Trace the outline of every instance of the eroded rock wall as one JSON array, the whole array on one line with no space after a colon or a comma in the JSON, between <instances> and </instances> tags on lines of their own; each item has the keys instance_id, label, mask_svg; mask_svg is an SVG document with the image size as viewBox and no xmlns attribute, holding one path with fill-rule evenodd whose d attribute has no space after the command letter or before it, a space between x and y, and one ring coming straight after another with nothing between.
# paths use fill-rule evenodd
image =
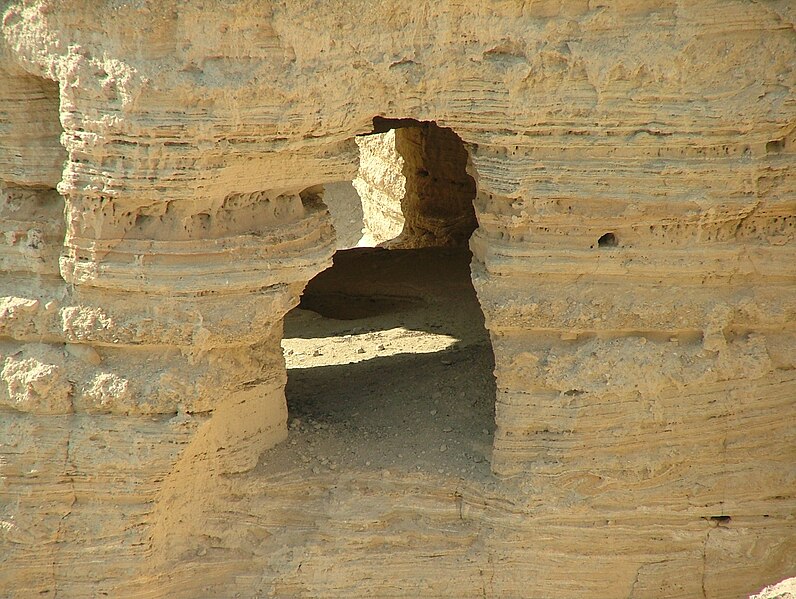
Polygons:
<instances>
[{"instance_id":1,"label":"eroded rock wall","mask_svg":"<svg viewBox=\"0 0 796 599\"><path fill-rule=\"evenodd\" d=\"M467 172L468 154L461 141L451 129L438 127L433 123L418 123L406 124L398 121L395 128L383 133L358 138L357 143L360 149L360 167L354 185L361 199L365 216L365 233L362 241L363 245L379 245L393 249L408 248L466 246L477 224L473 207L476 191L475 182Z\"/></svg>"},{"instance_id":2,"label":"eroded rock wall","mask_svg":"<svg viewBox=\"0 0 796 599\"><path fill-rule=\"evenodd\" d=\"M362 241L364 226L364 219L362 201L351 181L340 181L323 185L323 202L328 208L335 232L336 246L338 250L356 247Z\"/></svg>"},{"instance_id":3,"label":"eroded rock wall","mask_svg":"<svg viewBox=\"0 0 796 599\"><path fill-rule=\"evenodd\" d=\"M404 228L405 217L401 207L401 202L406 192L406 178L404 174L404 161L396 147L397 130L393 129L386 132L357 137L356 142L360 152L360 165L353 184L361 200L363 211L363 226L362 246L376 246L397 238Z\"/></svg>"},{"instance_id":4,"label":"eroded rock wall","mask_svg":"<svg viewBox=\"0 0 796 599\"><path fill-rule=\"evenodd\" d=\"M314 491L322 510L249 525L229 476L252 467L263 449L285 437L284 368L278 348L282 317L296 302L305 282L328 265L335 243L317 185L354 178L358 164L355 136L372 131L373 117L410 118L452 128L468 151L477 188L473 275L495 349L498 390L492 490L432 480L427 501L405 507L434 524L462 523L462 537L436 539L451 559L423 573L440 594L547 597L560 590L584 596L736 597L793 574L796 314L794 287L794 14L788 2L534 2L358 3L120 3L67 1L3 4L0 127L3 232L0 319L3 562L0 589L14 597L50 590L69 597L130 591L153 596L253 594L293 559L249 551L239 540L302 522L325 539L294 537L316 568L293 568L281 592L344 595L357 585L344 579L378 569L383 584L368 591L385 595L420 562L369 562L332 576L324 556L349 546L321 513L341 514ZM309 495L305 488L270 482L290 507ZM202 537L220 512L235 522L231 533ZM400 509L377 522L403 535ZM442 584L460 564L470 564L460 586ZM363 525L356 548L385 538ZM370 502L368 485L350 493L355 506ZM405 483L387 481L381 495L387 502Z\"/></svg>"},{"instance_id":5,"label":"eroded rock wall","mask_svg":"<svg viewBox=\"0 0 796 599\"><path fill-rule=\"evenodd\" d=\"M475 182L467 173L468 154L461 141L451 129L438 127L432 123L424 123L417 127L407 127L396 130L396 149L403 159L406 182L406 192L401 202L405 223L401 236L393 243L399 247L466 246L477 224L473 206L476 192Z\"/></svg>"}]
</instances>

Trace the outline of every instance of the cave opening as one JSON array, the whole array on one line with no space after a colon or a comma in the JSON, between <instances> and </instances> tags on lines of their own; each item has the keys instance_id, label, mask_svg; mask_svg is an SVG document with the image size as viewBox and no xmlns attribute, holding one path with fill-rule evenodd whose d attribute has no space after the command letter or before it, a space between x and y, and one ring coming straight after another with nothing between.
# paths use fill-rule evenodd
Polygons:
<instances>
[{"instance_id":1,"label":"cave opening","mask_svg":"<svg viewBox=\"0 0 796 599\"><path fill-rule=\"evenodd\" d=\"M286 316L283 345L288 375L286 391L289 431L288 446L312 473L351 469L408 471L460 477L489 476L495 405L494 355L470 274L471 253L467 242L477 225L473 204L477 184L467 171L468 153L461 139L452 131L427 121L374 119L373 133L357 139L362 160L354 194L340 186L325 198L339 237L333 266L308 283L299 306ZM349 226L352 221L359 225L356 247Z\"/></svg>"},{"instance_id":2,"label":"cave opening","mask_svg":"<svg viewBox=\"0 0 796 599\"><path fill-rule=\"evenodd\" d=\"M598 247L616 247L618 244L618 240L616 236L613 232L608 232L600 236L597 243Z\"/></svg>"}]
</instances>

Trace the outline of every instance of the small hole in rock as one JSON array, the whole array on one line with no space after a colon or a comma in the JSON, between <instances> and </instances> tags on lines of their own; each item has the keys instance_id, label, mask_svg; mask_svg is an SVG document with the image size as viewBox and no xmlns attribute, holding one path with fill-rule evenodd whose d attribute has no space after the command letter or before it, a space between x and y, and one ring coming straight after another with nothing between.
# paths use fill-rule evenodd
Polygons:
<instances>
[{"instance_id":1,"label":"small hole in rock","mask_svg":"<svg viewBox=\"0 0 796 599\"><path fill-rule=\"evenodd\" d=\"M767 142L766 147L766 153L770 154L773 153L781 153L785 146L785 139L777 139L779 140L774 140Z\"/></svg>"},{"instance_id":2,"label":"small hole in rock","mask_svg":"<svg viewBox=\"0 0 796 599\"><path fill-rule=\"evenodd\" d=\"M601 236L598 240L598 247L614 247L618 245L618 241L614 233L608 232Z\"/></svg>"}]
</instances>

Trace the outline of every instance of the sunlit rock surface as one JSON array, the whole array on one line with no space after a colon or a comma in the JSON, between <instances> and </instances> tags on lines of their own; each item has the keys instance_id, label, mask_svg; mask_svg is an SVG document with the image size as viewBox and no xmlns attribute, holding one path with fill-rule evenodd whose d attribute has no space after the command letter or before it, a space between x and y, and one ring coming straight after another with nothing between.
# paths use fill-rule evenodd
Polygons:
<instances>
[{"instance_id":1,"label":"sunlit rock surface","mask_svg":"<svg viewBox=\"0 0 796 599\"><path fill-rule=\"evenodd\" d=\"M0 59L0 594L11 597L58 596L190 597L205 596L739 597L796 574L796 254L794 12L790 1L440 2L141 2L4 1ZM472 276L494 348L497 395L491 474L485 478L394 476L371 471L276 476L255 468L263 452L288 437L281 322L311 278L329 266L337 242L321 186L358 177L358 135L373 133L375 117L436 124L460 137L475 187Z\"/></svg>"}]
</instances>

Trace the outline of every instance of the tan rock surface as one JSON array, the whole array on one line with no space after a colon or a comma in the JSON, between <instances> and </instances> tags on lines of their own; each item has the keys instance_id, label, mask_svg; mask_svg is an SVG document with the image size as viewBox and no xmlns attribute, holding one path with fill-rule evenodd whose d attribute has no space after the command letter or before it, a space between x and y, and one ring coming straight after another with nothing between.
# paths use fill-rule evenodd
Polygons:
<instances>
[{"instance_id":1,"label":"tan rock surface","mask_svg":"<svg viewBox=\"0 0 796 599\"><path fill-rule=\"evenodd\" d=\"M395 249L443 246L465 246L477 225L473 207L476 191L475 182L467 172L468 154L460 139L451 129L439 127L432 123L397 122L398 128L381 134L359 137L357 143L360 149L360 167L354 185L362 201L365 229L361 245L369 246L378 245ZM380 129L392 125L389 120L376 120L373 125Z\"/></svg>"},{"instance_id":2,"label":"tan rock surface","mask_svg":"<svg viewBox=\"0 0 796 599\"><path fill-rule=\"evenodd\" d=\"M0 594L7 596L295 596L738 597L796 574L796 377L796 188L794 181L796 17L789 1L451 2L145 2L10 0L3 3L0 66ZM471 274L494 351L496 398L490 472L376 472L353 468L308 473L289 441L310 445L313 431L287 427L282 323L311 277L328 267L337 244L321 186L356 178L359 161L358 135L373 133L378 117L436 124L460 136L476 188ZM417 257L410 269L444 281L433 260ZM407 282L389 292L409 307L419 293Z\"/></svg>"},{"instance_id":3,"label":"tan rock surface","mask_svg":"<svg viewBox=\"0 0 796 599\"><path fill-rule=\"evenodd\" d=\"M361 244L367 247L373 247L397 238L404 228L405 217L401 207L401 201L406 193L406 178L404 174L404 161L396 147L396 130L391 128L388 132L358 137L356 141L360 152L360 166L353 184L361 200L364 226Z\"/></svg>"},{"instance_id":4,"label":"tan rock surface","mask_svg":"<svg viewBox=\"0 0 796 599\"><path fill-rule=\"evenodd\" d=\"M364 218L362 201L351 181L343 181L324 184L323 201L329 210L335 232L336 244L336 249L346 249L356 247L363 238Z\"/></svg>"}]
</instances>

